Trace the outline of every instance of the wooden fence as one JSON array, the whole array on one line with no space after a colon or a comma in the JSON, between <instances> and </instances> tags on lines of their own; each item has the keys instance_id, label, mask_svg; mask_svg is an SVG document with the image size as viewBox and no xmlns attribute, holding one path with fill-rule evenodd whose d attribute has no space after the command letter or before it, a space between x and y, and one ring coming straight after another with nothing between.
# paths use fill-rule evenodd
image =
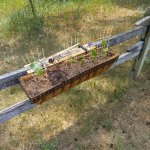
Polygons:
<instances>
[{"instance_id":1,"label":"wooden fence","mask_svg":"<svg viewBox=\"0 0 150 150\"><path fill-rule=\"evenodd\" d=\"M133 60L134 58L134 64L132 69L132 73L133 77L138 77L139 73L140 73L146 57L148 52L149 49L150 51L150 16L148 16L139 21L135 24L136 26L131 30L108 38L109 46L111 47L129 40L138 36L143 37L139 42L129 48L126 53L122 54L119 58L117 62L116 61L110 69L112 69L124 63L129 60ZM36 104L31 103L29 99L26 99L5 109L0 111L0 124L1 124L10 119L26 111L35 107L36 107ZM18 78L26 74L27 70L26 68L22 68L18 70L1 76L0 77L0 90L7 88L14 85L19 84L19 82ZM102 41L97 41L99 42L95 42L94 44L100 46ZM54 55L50 57L54 57L57 55ZM75 53L76 53L76 51L72 52Z\"/></svg>"}]
</instances>

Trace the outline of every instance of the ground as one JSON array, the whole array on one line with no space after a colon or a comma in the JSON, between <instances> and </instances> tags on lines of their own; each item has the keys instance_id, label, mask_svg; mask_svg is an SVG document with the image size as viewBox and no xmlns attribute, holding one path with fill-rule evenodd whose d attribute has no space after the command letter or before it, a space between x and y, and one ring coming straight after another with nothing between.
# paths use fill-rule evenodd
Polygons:
<instances>
[{"instance_id":1,"label":"ground","mask_svg":"<svg viewBox=\"0 0 150 150\"><path fill-rule=\"evenodd\" d=\"M148 150L150 147L150 108L149 110L150 102L150 71L145 71L143 76L137 81L134 81L132 87L128 89L126 94L122 98L115 102L111 104L105 106L101 105L97 106L89 111L85 114L80 117L75 124L55 137L59 139L59 145L58 149L67 149L71 150L75 149L98 150L102 149L103 150L115 149L121 150L119 149L128 150Z\"/></svg>"},{"instance_id":2,"label":"ground","mask_svg":"<svg viewBox=\"0 0 150 150\"><path fill-rule=\"evenodd\" d=\"M112 70L108 71L99 77L92 79L45 103L8 121L0 126L0 149L5 150L69 150L146 150L150 150L150 74L149 63L145 63L144 67L139 78L133 80L130 76L130 71L133 63L130 61ZM38 49L43 57L41 49L43 49L46 56L71 45L72 41L76 42L74 38L77 36L84 43L90 41L97 40L105 36L114 35L128 30L132 28L134 23L142 17L143 13L140 9L140 5L136 8L123 6L120 2L111 8L110 5L102 6L100 5L92 6L90 11L88 4L84 8L86 13L76 22L72 22L72 18L69 17L63 18L61 14L51 17L50 18L53 23L53 27L46 27L44 35L34 36L35 37L19 34L12 34L7 37L4 36L1 30L0 37L1 37L0 46L1 57L0 62L0 74L2 74L16 69L21 67L25 64L23 60L24 54L27 53L30 57L31 51L36 54L37 50ZM26 98L25 94L19 85L18 86L9 88L5 90L0 91L0 110ZM127 48L137 41L138 38L112 48L117 52L121 53L126 52Z\"/></svg>"}]
</instances>

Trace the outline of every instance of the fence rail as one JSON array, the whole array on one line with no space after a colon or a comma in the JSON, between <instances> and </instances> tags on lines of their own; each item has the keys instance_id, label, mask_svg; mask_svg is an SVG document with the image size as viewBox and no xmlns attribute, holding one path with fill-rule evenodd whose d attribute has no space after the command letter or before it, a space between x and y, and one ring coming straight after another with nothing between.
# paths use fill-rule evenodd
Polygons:
<instances>
[{"instance_id":1,"label":"fence rail","mask_svg":"<svg viewBox=\"0 0 150 150\"><path fill-rule=\"evenodd\" d=\"M147 31L148 27L144 27L146 26L142 27L137 27L127 32L122 33L111 37L108 39L108 42L110 47L114 46L123 42L131 39L137 36L139 36L145 34ZM0 90L3 89L7 88L7 87L15 85L19 83L19 82L18 78L26 74L27 69L23 68L22 68L18 70L4 75L0 76ZM97 41L99 42L95 42L95 45L99 45L99 46L101 45L101 41ZM57 55L53 55L54 58ZM76 52L78 51L73 51ZM69 53L68 54L69 56Z\"/></svg>"},{"instance_id":2,"label":"fence rail","mask_svg":"<svg viewBox=\"0 0 150 150\"><path fill-rule=\"evenodd\" d=\"M147 36L147 32L149 32L149 28L150 24L149 25L150 19L150 17L147 17L135 24L142 25L144 26L139 26L127 32L122 33L111 37L108 39L109 46L113 46L124 42L133 38L137 36L145 35L145 37ZM0 111L0 124L1 124L10 119L26 111L35 107L36 107L36 104L31 103L29 99L26 99L5 109ZM122 54L119 58L117 62L116 62L111 66L110 70L124 63L129 60L131 60L135 58L139 58L141 54L144 50L143 49L144 45L148 45L147 48L148 50L146 51L150 50L150 45L145 42L145 40L142 40L137 43L129 48L126 53ZM18 78L26 74L27 69L23 68L16 71L0 76L0 90L3 89L7 88L7 87L15 85L19 83ZM95 45L101 46L101 41L97 41L99 42L95 42ZM52 56L55 57L55 55ZM149 34L148 35L149 37ZM65 51L64 52L65 54Z\"/></svg>"}]
</instances>

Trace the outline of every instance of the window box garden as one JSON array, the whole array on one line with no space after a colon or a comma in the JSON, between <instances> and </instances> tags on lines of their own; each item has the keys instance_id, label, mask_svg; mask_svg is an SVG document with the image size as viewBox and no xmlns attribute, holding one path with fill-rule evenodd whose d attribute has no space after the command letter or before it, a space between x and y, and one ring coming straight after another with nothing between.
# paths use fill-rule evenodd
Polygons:
<instances>
[{"instance_id":1,"label":"window box garden","mask_svg":"<svg viewBox=\"0 0 150 150\"><path fill-rule=\"evenodd\" d=\"M33 72L24 76L19 79L22 87L30 100L34 103L42 103L54 97L83 82L90 79L91 78L98 76L105 71L118 59L119 55L114 53L114 52L109 49L104 42L104 43L103 47L99 48L98 48L94 46L88 50L83 53L69 58L60 62L59 62L52 64L54 62L51 60L48 61L50 62L46 64L46 67L44 67L39 63L32 63L31 65L32 70L33 68ZM82 48L86 50L87 49L82 46L78 48Z\"/></svg>"}]
</instances>

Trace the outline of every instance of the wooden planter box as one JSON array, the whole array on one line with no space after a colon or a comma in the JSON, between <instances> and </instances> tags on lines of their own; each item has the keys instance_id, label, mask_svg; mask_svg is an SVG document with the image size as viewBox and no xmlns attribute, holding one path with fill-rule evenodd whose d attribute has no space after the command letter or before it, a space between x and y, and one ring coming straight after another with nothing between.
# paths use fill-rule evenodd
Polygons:
<instances>
[{"instance_id":1,"label":"wooden planter box","mask_svg":"<svg viewBox=\"0 0 150 150\"><path fill-rule=\"evenodd\" d=\"M40 104L62 93L63 92L67 91L68 89L72 88L77 85L85 81L90 79L91 78L98 76L105 71L118 59L119 55L112 52L109 52L110 57L102 60L101 62L96 63L91 67L85 67L87 68L77 74L74 75L66 79L65 79L57 84L54 85L49 87L48 89L41 93L37 93L36 95L32 96L30 95L28 90L27 90L25 85L27 81L32 80L33 80L33 75L31 74L29 74L20 78L19 80L20 80L21 85L23 88L25 92L31 101L31 102ZM53 68L56 67L61 64L62 65L66 65L66 62L64 61L60 63L54 65ZM48 70L51 70L52 66L50 66L49 65Z\"/></svg>"}]
</instances>

